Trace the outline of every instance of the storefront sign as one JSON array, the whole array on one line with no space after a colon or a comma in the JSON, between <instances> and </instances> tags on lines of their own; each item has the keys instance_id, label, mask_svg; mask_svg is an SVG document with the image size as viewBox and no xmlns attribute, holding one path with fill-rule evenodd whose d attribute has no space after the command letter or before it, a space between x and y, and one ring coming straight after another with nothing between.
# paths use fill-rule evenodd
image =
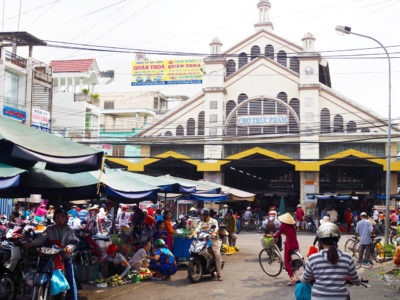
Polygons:
<instances>
[{"instance_id":1,"label":"storefront sign","mask_svg":"<svg viewBox=\"0 0 400 300\"><path fill-rule=\"evenodd\" d=\"M5 106L3 106L2 114L5 116L21 121L25 122L26 120L26 112L21 110L16 109L11 107Z\"/></svg>"},{"instance_id":2,"label":"storefront sign","mask_svg":"<svg viewBox=\"0 0 400 300\"><path fill-rule=\"evenodd\" d=\"M184 84L201 84L203 75L202 68L203 63L201 59L183 59L175 60L171 60L149 61L139 60L132 62L132 77L131 86L161 85Z\"/></svg>"},{"instance_id":3,"label":"storefront sign","mask_svg":"<svg viewBox=\"0 0 400 300\"><path fill-rule=\"evenodd\" d=\"M31 119L32 124L31 126L42 131L50 132L50 112L43 110L39 108L33 108L32 111L32 121Z\"/></svg>"},{"instance_id":4,"label":"storefront sign","mask_svg":"<svg viewBox=\"0 0 400 300\"><path fill-rule=\"evenodd\" d=\"M237 119L237 126L273 126L288 125L289 123L289 119L288 115L280 115L276 114L276 115L247 115L242 116L238 115L236 119Z\"/></svg>"}]
</instances>

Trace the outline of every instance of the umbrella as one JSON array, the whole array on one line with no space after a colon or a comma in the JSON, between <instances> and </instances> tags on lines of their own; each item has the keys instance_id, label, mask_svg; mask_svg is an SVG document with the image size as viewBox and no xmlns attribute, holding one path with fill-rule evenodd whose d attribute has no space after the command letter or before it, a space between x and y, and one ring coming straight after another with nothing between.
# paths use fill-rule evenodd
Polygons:
<instances>
[{"instance_id":1,"label":"umbrella","mask_svg":"<svg viewBox=\"0 0 400 300\"><path fill-rule=\"evenodd\" d=\"M0 190L11 188L18 186L18 185L20 181L20 174L21 174L27 171L26 170L18 168L1 163L0 164Z\"/></svg>"},{"instance_id":2,"label":"umbrella","mask_svg":"<svg viewBox=\"0 0 400 300\"><path fill-rule=\"evenodd\" d=\"M38 161L46 162L46 169L54 171L60 171L70 173L97 170L101 168L103 152L87 146L76 143L64 138L56 136L46 132L40 131L7 118L0 116L0 162L26 169L33 167Z\"/></svg>"}]
</instances>

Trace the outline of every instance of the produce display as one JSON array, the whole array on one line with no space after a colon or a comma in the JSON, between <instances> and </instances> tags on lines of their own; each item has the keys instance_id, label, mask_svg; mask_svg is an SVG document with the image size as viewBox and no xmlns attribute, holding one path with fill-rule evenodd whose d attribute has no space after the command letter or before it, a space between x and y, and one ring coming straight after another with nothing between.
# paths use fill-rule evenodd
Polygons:
<instances>
[{"instance_id":1,"label":"produce display","mask_svg":"<svg viewBox=\"0 0 400 300\"><path fill-rule=\"evenodd\" d=\"M239 251L239 248L235 246L230 246L226 244L222 244L221 249L221 253L224 254L234 254Z\"/></svg>"}]
</instances>

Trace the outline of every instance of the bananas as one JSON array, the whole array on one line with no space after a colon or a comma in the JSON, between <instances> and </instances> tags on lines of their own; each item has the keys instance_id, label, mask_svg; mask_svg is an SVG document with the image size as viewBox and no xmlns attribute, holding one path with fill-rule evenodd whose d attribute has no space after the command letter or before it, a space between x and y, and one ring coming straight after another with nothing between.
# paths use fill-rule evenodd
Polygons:
<instances>
[{"instance_id":1,"label":"bananas","mask_svg":"<svg viewBox=\"0 0 400 300\"><path fill-rule=\"evenodd\" d=\"M239 248L235 246L230 246L226 244L222 244L221 249L222 254L234 254L239 251Z\"/></svg>"}]
</instances>

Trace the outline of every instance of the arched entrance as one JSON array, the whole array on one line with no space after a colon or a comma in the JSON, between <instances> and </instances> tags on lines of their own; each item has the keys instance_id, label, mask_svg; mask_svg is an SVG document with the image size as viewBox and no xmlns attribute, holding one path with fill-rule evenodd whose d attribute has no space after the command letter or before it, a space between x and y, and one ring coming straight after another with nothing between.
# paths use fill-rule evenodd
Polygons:
<instances>
[{"instance_id":1,"label":"arched entrance","mask_svg":"<svg viewBox=\"0 0 400 300\"><path fill-rule=\"evenodd\" d=\"M180 159L178 159L171 157L167 158L161 158L157 161L148 165L146 165L144 169L144 173L149 175L156 176L168 174L176 177L180 177L194 180L203 179L203 172L197 172L197 167L194 165L186 162Z\"/></svg>"}]
</instances>

